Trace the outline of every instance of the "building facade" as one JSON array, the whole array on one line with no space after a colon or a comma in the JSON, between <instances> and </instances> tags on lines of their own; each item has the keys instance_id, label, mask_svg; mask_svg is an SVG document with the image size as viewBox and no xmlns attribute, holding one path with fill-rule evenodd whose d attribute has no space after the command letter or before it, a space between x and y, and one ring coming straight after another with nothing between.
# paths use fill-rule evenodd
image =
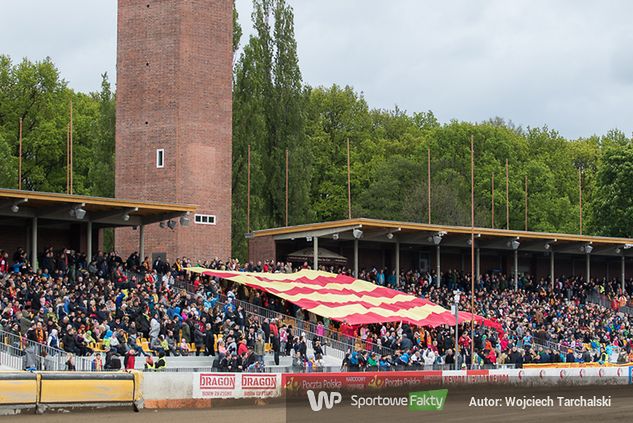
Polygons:
<instances>
[{"instance_id":1,"label":"building facade","mask_svg":"<svg viewBox=\"0 0 633 423\"><path fill-rule=\"evenodd\" d=\"M183 256L201 260L216 257L229 258L231 249L232 93L232 0L149 0L141 1L119 0L118 7L116 146L116 197L197 205L197 214L190 216L188 226L181 225L181 220L172 220L170 225L153 225L145 230L145 251L147 256L165 255L170 260ZM133 229L117 229L115 247L122 256L138 250L138 236Z\"/></svg>"}]
</instances>

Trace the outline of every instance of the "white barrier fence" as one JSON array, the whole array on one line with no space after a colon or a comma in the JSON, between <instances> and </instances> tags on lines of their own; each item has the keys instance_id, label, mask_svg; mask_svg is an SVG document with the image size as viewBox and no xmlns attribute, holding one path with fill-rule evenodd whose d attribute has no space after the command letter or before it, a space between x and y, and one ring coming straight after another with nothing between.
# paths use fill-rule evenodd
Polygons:
<instances>
[{"instance_id":1,"label":"white barrier fence","mask_svg":"<svg viewBox=\"0 0 633 423\"><path fill-rule=\"evenodd\" d=\"M379 372L286 374L210 373L144 373L143 395L146 400L164 400L279 397L284 394L284 386L289 386L291 381L304 380L309 381L303 386L312 386L314 382L320 381L331 386L357 388L382 386L384 387L422 384L439 384L443 385L489 383L521 385L529 386L562 384L571 385L596 384L631 384L632 380L631 367L616 367L535 368L515 369L427 371L413 372Z\"/></svg>"}]
</instances>

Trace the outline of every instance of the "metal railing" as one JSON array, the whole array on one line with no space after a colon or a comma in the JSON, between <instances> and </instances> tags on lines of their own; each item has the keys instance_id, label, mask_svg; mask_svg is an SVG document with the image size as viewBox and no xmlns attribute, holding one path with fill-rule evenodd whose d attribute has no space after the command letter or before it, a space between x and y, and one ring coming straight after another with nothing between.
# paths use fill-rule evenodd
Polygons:
<instances>
[{"instance_id":1,"label":"metal railing","mask_svg":"<svg viewBox=\"0 0 633 423\"><path fill-rule=\"evenodd\" d=\"M30 340L23 336L0 330L0 349L4 354L0 355L0 364L17 369L24 369L24 356L26 355L27 349L31 348L30 352L35 358L37 370L52 370L59 371L67 369L67 361L70 357L69 353L60 349L43 344ZM74 356L73 359L77 371L92 371L94 359L90 357Z\"/></svg>"},{"instance_id":2,"label":"metal railing","mask_svg":"<svg viewBox=\"0 0 633 423\"><path fill-rule=\"evenodd\" d=\"M379 372L408 371L412 372L434 370L432 371L445 370L454 370L454 364L435 364L431 366L425 365L410 365L408 366L394 365L387 367L373 366L369 366L361 368L344 368L340 366L319 366L310 368L290 366L284 366L264 367L260 368L262 373L326 373L346 371L349 372ZM166 368L158 370L144 369L137 369L146 372L220 372L217 368L211 367L175 367L173 368ZM517 367L513 364L486 364L482 365L470 365L466 367L471 370L492 369L513 369Z\"/></svg>"},{"instance_id":3,"label":"metal railing","mask_svg":"<svg viewBox=\"0 0 633 423\"><path fill-rule=\"evenodd\" d=\"M599 305L606 308L611 308L611 300L605 295L597 293L593 293L588 295L586 299L587 302ZM626 305L624 306L618 306L618 311L619 311L625 314L633 316L633 307Z\"/></svg>"},{"instance_id":4,"label":"metal railing","mask_svg":"<svg viewBox=\"0 0 633 423\"><path fill-rule=\"evenodd\" d=\"M24 369L24 361L22 356L21 358L21 351L12 346L0 343L0 365L13 369Z\"/></svg>"}]
</instances>

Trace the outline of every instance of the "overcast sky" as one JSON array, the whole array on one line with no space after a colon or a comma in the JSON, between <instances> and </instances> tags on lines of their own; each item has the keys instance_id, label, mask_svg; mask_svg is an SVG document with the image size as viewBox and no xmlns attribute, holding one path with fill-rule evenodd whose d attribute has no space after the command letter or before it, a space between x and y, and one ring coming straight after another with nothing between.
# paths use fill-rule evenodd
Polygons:
<instances>
[{"instance_id":1,"label":"overcast sky","mask_svg":"<svg viewBox=\"0 0 633 423\"><path fill-rule=\"evenodd\" d=\"M633 101L633 2L625 0L592 1L588 0L454 0L450 1L402 0L287 0L295 8L295 27L304 81L311 85L350 85L363 92L371 107L392 108L396 105L410 112L432 110L443 123L452 119L479 121L498 116L523 126L550 126L569 138L603 134L611 128L619 128L630 136L633 129L632 107ZM0 6L0 53L8 54L15 60L25 57L36 59L51 56L72 88L84 91L98 90L101 73L107 71L114 81L116 53L116 0L31 0L5 1ZM249 33L251 0L236 0L244 32Z\"/></svg>"}]
</instances>

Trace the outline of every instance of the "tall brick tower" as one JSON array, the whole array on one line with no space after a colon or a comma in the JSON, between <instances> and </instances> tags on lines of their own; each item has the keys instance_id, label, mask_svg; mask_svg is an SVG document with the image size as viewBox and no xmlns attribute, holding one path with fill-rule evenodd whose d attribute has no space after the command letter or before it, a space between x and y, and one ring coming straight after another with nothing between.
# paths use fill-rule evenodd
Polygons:
<instances>
[{"instance_id":1,"label":"tall brick tower","mask_svg":"<svg viewBox=\"0 0 633 423\"><path fill-rule=\"evenodd\" d=\"M174 230L154 224L145 228L145 255L165 253L170 261L180 255L200 259L229 257L231 244L232 42L232 0L118 0L117 100L116 123L116 197L198 205L198 215L191 217L188 228L178 224ZM139 243L138 230L123 229L116 232L116 247L121 255L137 251Z\"/></svg>"}]
</instances>

